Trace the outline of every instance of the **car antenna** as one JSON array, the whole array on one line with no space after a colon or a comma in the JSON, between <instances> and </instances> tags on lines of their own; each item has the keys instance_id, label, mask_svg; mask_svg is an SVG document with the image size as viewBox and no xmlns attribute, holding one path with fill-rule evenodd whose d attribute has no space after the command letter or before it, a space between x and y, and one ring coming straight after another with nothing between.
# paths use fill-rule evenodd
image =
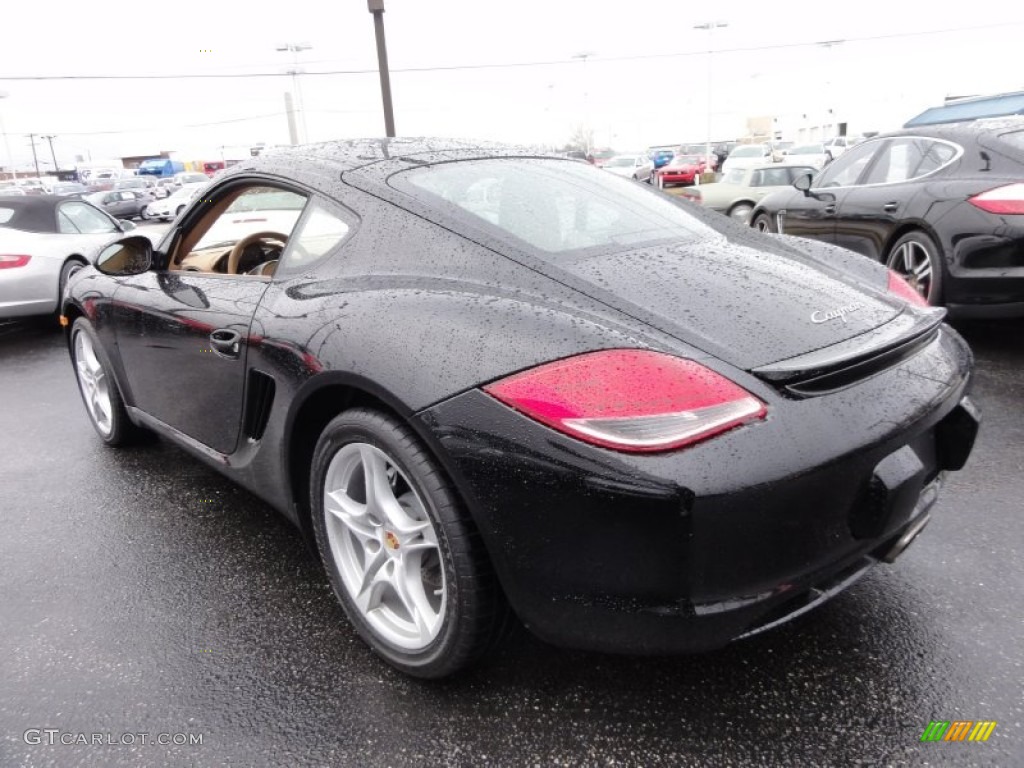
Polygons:
<instances>
[{"instance_id":1,"label":"car antenna","mask_svg":"<svg viewBox=\"0 0 1024 768\"><path fill-rule=\"evenodd\" d=\"M981 172L989 172L991 169L991 159L989 155L986 151L980 151L980 155L981 159L985 162L985 167L981 169L980 168Z\"/></svg>"}]
</instances>

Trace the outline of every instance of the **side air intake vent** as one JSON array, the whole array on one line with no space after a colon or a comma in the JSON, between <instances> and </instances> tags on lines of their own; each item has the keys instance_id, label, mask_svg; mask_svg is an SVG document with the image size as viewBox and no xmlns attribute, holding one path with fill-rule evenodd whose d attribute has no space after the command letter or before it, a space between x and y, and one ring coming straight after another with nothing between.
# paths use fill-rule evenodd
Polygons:
<instances>
[{"instance_id":1,"label":"side air intake vent","mask_svg":"<svg viewBox=\"0 0 1024 768\"><path fill-rule=\"evenodd\" d=\"M251 370L249 376L246 405L243 428L246 436L254 440L261 440L268 421L276 389L275 381L271 376L256 370Z\"/></svg>"}]
</instances>

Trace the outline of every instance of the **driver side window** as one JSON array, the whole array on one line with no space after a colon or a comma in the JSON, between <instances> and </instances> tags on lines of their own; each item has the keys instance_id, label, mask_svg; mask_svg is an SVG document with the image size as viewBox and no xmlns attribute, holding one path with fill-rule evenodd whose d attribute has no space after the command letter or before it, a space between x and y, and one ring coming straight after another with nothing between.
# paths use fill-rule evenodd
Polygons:
<instances>
[{"instance_id":1,"label":"driver side window","mask_svg":"<svg viewBox=\"0 0 1024 768\"><path fill-rule=\"evenodd\" d=\"M234 186L220 194L203 190L198 204L206 209L196 222L186 230L178 242L169 265L170 270L210 273L217 275L245 275L269 277L273 274L307 201L307 196L294 191L264 184L252 184L244 186Z\"/></svg>"}]
</instances>

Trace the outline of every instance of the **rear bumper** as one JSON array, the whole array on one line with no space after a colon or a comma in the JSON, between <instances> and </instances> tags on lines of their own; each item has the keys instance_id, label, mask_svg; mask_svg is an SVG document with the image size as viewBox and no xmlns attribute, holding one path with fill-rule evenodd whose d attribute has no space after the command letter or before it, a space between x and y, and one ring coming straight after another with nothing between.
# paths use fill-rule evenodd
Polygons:
<instances>
[{"instance_id":1,"label":"rear bumper","mask_svg":"<svg viewBox=\"0 0 1024 768\"><path fill-rule=\"evenodd\" d=\"M49 314L57 309L57 295L62 262L55 259L37 256L33 256L26 266L0 270L0 318L18 317Z\"/></svg>"},{"instance_id":2,"label":"rear bumper","mask_svg":"<svg viewBox=\"0 0 1024 768\"><path fill-rule=\"evenodd\" d=\"M913 358L844 392L795 402L752 389L770 403L770 418L687 450L640 458L588 447L535 424L478 391L467 392L420 414L443 448L449 471L469 502L505 591L521 619L535 634L555 644L602 651L637 653L691 652L712 649L800 614L849 585L866 568L901 551L900 539L921 521L936 499L941 472L962 468L973 445L979 419L965 396L970 366L970 352L955 333L947 332Z\"/></svg>"}]
</instances>

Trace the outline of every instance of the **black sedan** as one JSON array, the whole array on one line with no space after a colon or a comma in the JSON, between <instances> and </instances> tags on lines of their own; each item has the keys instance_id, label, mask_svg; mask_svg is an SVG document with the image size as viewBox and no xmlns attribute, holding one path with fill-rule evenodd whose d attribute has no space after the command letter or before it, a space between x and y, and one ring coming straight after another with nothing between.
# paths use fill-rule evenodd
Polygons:
<instances>
[{"instance_id":1,"label":"black sedan","mask_svg":"<svg viewBox=\"0 0 1024 768\"><path fill-rule=\"evenodd\" d=\"M354 628L379 655L398 668L423 678L448 675L480 657L515 616L542 638L568 646L629 653L698 652L764 630L829 598L878 562L893 560L926 525L945 471L962 468L973 445L978 420L966 395L973 361L965 342L900 277L859 255L805 241L786 242L585 164L503 147L395 139L312 145L253 160L232 168L193 202L158 245L134 236L109 246L70 283L62 318L86 411L106 444L126 445L142 430L156 432L213 466L282 511L309 537Z\"/></svg>"},{"instance_id":2,"label":"black sedan","mask_svg":"<svg viewBox=\"0 0 1024 768\"><path fill-rule=\"evenodd\" d=\"M817 239L842 246L887 264L906 278L931 304L946 306L960 316L1024 316L1024 118L922 127L898 132L859 143L816 174L794 181L795 190L775 192L758 205L749 221L755 229Z\"/></svg>"}]
</instances>

